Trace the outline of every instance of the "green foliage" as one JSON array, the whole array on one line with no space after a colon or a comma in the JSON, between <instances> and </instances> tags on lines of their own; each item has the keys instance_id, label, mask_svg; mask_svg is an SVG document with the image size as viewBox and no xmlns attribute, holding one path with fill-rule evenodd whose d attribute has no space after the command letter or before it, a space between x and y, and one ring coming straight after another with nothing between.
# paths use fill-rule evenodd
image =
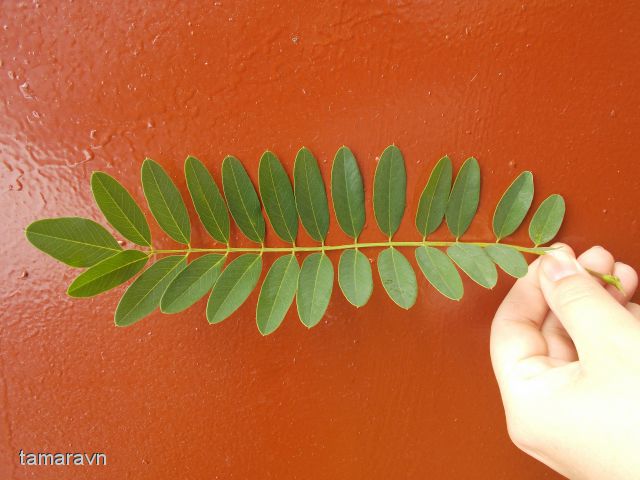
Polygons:
<instances>
[{"instance_id":1,"label":"green foliage","mask_svg":"<svg viewBox=\"0 0 640 480\"><path fill-rule=\"evenodd\" d=\"M397 146L391 145L385 149L380 158L376 171L374 181L373 201L375 217L379 227L390 239L398 229L404 213L406 200L406 172L403 157Z\"/></svg>"},{"instance_id":2,"label":"green foliage","mask_svg":"<svg viewBox=\"0 0 640 480\"><path fill-rule=\"evenodd\" d=\"M373 290L373 282L371 265L368 259L360 250L354 249L346 249L341 254L338 267L338 279L340 287L347 300L356 307L364 306L368 302Z\"/></svg>"},{"instance_id":3,"label":"green foliage","mask_svg":"<svg viewBox=\"0 0 640 480\"><path fill-rule=\"evenodd\" d=\"M144 267L148 260L148 255L144 252L137 250L125 250L105 259L86 270L75 279L69 287L67 291L68 295L74 297L89 297L94 296L109 290L125 282L133 277Z\"/></svg>"},{"instance_id":4,"label":"green foliage","mask_svg":"<svg viewBox=\"0 0 640 480\"><path fill-rule=\"evenodd\" d=\"M178 189L163 168L156 162L150 159L143 161L141 176L143 189L150 211L163 230L174 240L183 244L189 244L191 231L189 218L186 207Z\"/></svg>"},{"instance_id":5,"label":"green foliage","mask_svg":"<svg viewBox=\"0 0 640 480\"><path fill-rule=\"evenodd\" d=\"M278 236L283 240L290 243L295 243L298 227L298 219L295 204L294 193L288 176L281 163L272 152L267 151L262 155L259 165L259 188L264 207L271 224Z\"/></svg>"},{"instance_id":6,"label":"green foliage","mask_svg":"<svg viewBox=\"0 0 640 480\"><path fill-rule=\"evenodd\" d=\"M355 158L350 150L345 146L341 146L335 156L331 176L331 189L334 208L337 220L341 228L346 234L355 239L361 234L365 221L364 187L361 174Z\"/></svg>"},{"instance_id":7,"label":"green foliage","mask_svg":"<svg viewBox=\"0 0 640 480\"><path fill-rule=\"evenodd\" d=\"M302 147L296 156L294 167L294 191L296 206L301 222L308 234L317 242L324 242L329 228L329 214L327 198L324 183L316 159L307 148Z\"/></svg>"},{"instance_id":8,"label":"green foliage","mask_svg":"<svg viewBox=\"0 0 640 480\"><path fill-rule=\"evenodd\" d=\"M39 220L28 226L25 233L28 240L37 248L56 259L72 267L90 267L101 261L120 252L122 249L113 236L100 225L91 220L77 217L64 217Z\"/></svg>"},{"instance_id":9,"label":"green foliage","mask_svg":"<svg viewBox=\"0 0 640 480\"><path fill-rule=\"evenodd\" d=\"M301 268L298 279L297 292L297 309L299 317L302 323L309 328L315 326L322 318L328 306L333 288L334 276L334 271L333 266L327 255L323 253L315 253L306 257Z\"/></svg>"},{"instance_id":10,"label":"green foliage","mask_svg":"<svg viewBox=\"0 0 640 480\"><path fill-rule=\"evenodd\" d=\"M477 211L479 201L480 189L480 170L479 165L476 159L471 157L464 162L457 176L448 200L446 211L446 222L452 234L458 239L464 234L470 225Z\"/></svg>"},{"instance_id":11,"label":"green foliage","mask_svg":"<svg viewBox=\"0 0 640 480\"><path fill-rule=\"evenodd\" d=\"M417 298L417 283L415 273L408 260L395 247L390 247L381 251L378 257L377 265L381 281L384 288L391 299L399 306L405 309L409 309L414 305Z\"/></svg>"},{"instance_id":12,"label":"green foliage","mask_svg":"<svg viewBox=\"0 0 640 480\"><path fill-rule=\"evenodd\" d=\"M421 195L416 216L416 226L419 232L423 235L423 239L435 231L441 225L446 209L451 187L453 166L448 156L444 156L435 166Z\"/></svg>"},{"instance_id":13,"label":"green foliage","mask_svg":"<svg viewBox=\"0 0 640 480\"><path fill-rule=\"evenodd\" d=\"M262 259L261 255L251 253L247 253L240 256L231 262L218 278L214 285L209 298L206 312L209 323L219 323L225 319L241 306L256 286L262 270Z\"/></svg>"},{"instance_id":14,"label":"green foliage","mask_svg":"<svg viewBox=\"0 0 640 480\"><path fill-rule=\"evenodd\" d=\"M383 151L375 171L372 196L374 218L384 238L367 244L358 241L366 222L365 191L361 173L353 153L345 146L339 148L332 163L330 188L336 222L354 242L341 245L325 245L331 219L324 180L315 156L304 146L297 153L293 170L293 186L286 169L274 153L267 151L261 157L257 177L260 196L241 162L230 155L223 160L221 170L223 194L205 165L194 157L186 157L184 168L186 184L201 225L220 246L192 248L190 219L180 191L162 167L148 158L142 165L141 183L151 213L166 236L187 247L160 249L152 245L149 226L144 213L126 189L107 173L94 172L90 184L97 205L112 229L142 249L124 250L110 232L92 220L73 217L38 220L27 227L25 236L33 245L50 256L73 267L86 268L68 287L69 296L89 297L109 290L139 274L122 295L114 316L117 326L132 325L159 308L164 313L179 313L209 294L205 313L210 324L219 323L235 312L256 288L262 275L264 256L276 255L262 282L256 308L256 324L264 336L278 330L295 299L298 318L309 328L319 324L329 305L335 280L333 252L340 251L337 278L343 296L357 308L366 305L375 289L370 255L364 249L377 249L377 268L381 285L393 302L406 310L416 304L418 288L414 267L401 250L414 247L415 261L429 284L449 299L461 300L465 287L458 268L476 283L490 289L498 282L497 266L512 277L523 277L528 267L523 253L543 255L548 249L540 246L554 239L566 212L563 198L553 194L540 205L529 224L529 235L535 247L461 240L476 214L480 196L480 166L473 157L462 164L452 187L453 165L449 157L442 157L433 169L413 213L421 240L392 241L406 210L407 173L402 153L393 145ZM512 182L496 206L492 227L498 241L514 233L521 225L531 206L533 195L533 175L525 171ZM266 227L262 207L276 235L289 246L265 246ZM426 238L438 230L445 218L453 238L434 240ZM259 246L232 245L232 227ZM297 244L299 220L314 245ZM598 275L613 285L617 278ZM190 263L188 256L203 253ZM143 270L151 257L156 261Z\"/></svg>"},{"instance_id":15,"label":"green foliage","mask_svg":"<svg viewBox=\"0 0 640 480\"><path fill-rule=\"evenodd\" d=\"M225 260L225 256L218 254L207 254L195 260L191 263L178 274L169 285L161 300L160 306L161 312L170 314L178 313L188 308L208 293L212 288L220 274L223 265Z\"/></svg>"},{"instance_id":16,"label":"green foliage","mask_svg":"<svg viewBox=\"0 0 640 480\"><path fill-rule=\"evenodd\" d=\"M565 210L565 201L561 195L553 194L543 201L534 215L529 226L529 237L536 246L550 242L556 235L559 230L564 218Z\"/></svg>"},{"instance_id":17,"label":"green foliage","mask_svg":"<svg viewBox=\"0 0 640 480\"><path fill-rule=\"evenodd\" d=\"M185 176L188 188L197 213L204 227L211 236L219 242L227 244L229 240L230 228L229 215L223 198L218 187L206 167L196 157L188 156L185 162Z\"/></svg>"},{"instance_id":18,"label":"green foliage","mask_svg":"<svg viewBox=\"0 0 640 480\"><path fill-rule=\"evenodd\" d=\"M91 188L96 203L108 222L127 239L138 245L151 247L151 242L150 228L142 211L126 189L114 178L103 172L95 171L91 177Z\"/></svg>"}]
</instances>

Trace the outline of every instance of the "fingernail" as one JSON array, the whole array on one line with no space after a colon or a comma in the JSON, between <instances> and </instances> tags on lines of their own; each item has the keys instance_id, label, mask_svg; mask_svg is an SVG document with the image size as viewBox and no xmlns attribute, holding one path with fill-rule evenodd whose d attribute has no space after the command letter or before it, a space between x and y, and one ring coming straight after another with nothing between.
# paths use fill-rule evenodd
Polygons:
<instances>
[{"instance_id":1,"label":"fingernail","mask_svg":"<svg viewBox=\"0 0 640 480\"><path fill-rule=\"evenodd\" d=\"M567 254L561 251L553 251L543 257L542 262L542 271L548 279L554 282L579 272L578 271L576 260Z\"/></svg>"}]
</instances>

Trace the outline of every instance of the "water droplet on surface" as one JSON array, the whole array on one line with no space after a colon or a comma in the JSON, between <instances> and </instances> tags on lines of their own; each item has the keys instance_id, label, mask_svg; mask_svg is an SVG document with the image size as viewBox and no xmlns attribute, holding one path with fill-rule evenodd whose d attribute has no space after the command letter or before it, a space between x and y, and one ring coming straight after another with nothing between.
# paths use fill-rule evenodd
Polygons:
<instances>
[{"instance_id":1,"label":"water droplet on surface","mask_svg":"<svg viewBox=\"0 0 640 480\"><path fill-rule=\"evenodd\" d=\"M29 82L25 82L19 85L19 87L20 91L24 98L29 99L33 99L34 95L28 83Z\"/></svg>"},{"instance_id":2,"label":"water droplet on surface","mask_svg":"<svg viewBox=\"0 0 640 480\"><path fill-rule=\"evenodd\" d=\"M27 271L26 270L22 272L19 278L22 279L26 279L29 275Z\"/></svg>"},{"instance_id":3,"label":"water droplet on surface","mask_svg":"<svg viewBox=\"0 0 640 480\"><path fill-rule=\"evenodd\" d=\"M292 35L291 38L292 43L294 44L298 44L300 40L300 37L296 35Z\"/></svg>"}]
</instances>

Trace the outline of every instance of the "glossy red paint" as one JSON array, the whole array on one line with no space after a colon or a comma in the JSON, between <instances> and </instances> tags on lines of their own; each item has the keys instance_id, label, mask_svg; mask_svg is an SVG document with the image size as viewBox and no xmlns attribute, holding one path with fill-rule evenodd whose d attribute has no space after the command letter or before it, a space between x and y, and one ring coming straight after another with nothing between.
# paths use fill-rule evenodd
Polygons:
<instances>
[{"instance_id":1,"label":"glossy red paint","mask_svg":"<svg viewBox=\"0 0 640 480\"><path fill-rule=\"evenodd\" d=\"M6 2L2 5L0 150L2 182L4 296L0 338L0 478L208 479L213 478L343 478L534 479L558 477L510 445L489 360L488 341L491 317L512 281L503 276L493 293L466 282L466 297L458 304L441 297L422 281L418 303L409 313L396 308L376 283L373 301L357 311L335 290L327 318L310 332L290 313L279 332L262 339L253 318L255 293L237 315L216 326L207 325L202 302L181 316L155 315L128 329L114 328L112 314L123 288L92 300L71 300L64 293L75 273L28 246L21 231L33 220L48 216L82 215L101 220L88 189L91 170L103 170L123 180L140 202L139 168L146 155L163 163L186 195L181 164L188 153L204 160L218 178L222 157L231 152L247 163L255 180L259 155L266 148L276 151L290 171L296 150L304 143L316 153L327 181L332 157L339 145L349 144L361 163L370 199L376 156L393 141L405 152L409 179L408 203L414 207L432 165L447 152L458 166L470 154L480 159L484 176L481 209L468 238L490 238L491 209L517 172L528 168L536 174L536 202L555 191L568 199L568 216L560 238L579 249L603 243L620 258L639 267L638 236L640 121L639 10L629 1L552 4L548 2L289 2L112 2ZM18 450L107 452L109 466L30 468L18 465ZM397 238L415 238L413 207L409 209ZM382 238L369 211L364 241ZM333 220L329 242L346 241ZM194 243L207 245L205 231L198 225ZM526 242L524 229L514 240Z\"/></svg>"}]
</instances>

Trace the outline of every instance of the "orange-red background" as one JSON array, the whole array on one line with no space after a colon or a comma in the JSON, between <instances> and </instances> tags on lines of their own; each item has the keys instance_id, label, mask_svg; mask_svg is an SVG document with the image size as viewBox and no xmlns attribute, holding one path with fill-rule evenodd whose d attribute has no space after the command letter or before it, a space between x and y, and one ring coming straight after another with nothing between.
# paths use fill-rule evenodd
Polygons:
<instances>
[{"instance_id":1,"label":"orange-red background","mask_svg":"<svg viewBox=\"0 0 640 480\"><path fill-rule=\"evenodd\" d=\"M308 332L291 311L279 331L263 339L254 321L255 292L237 314L216 327L207 325L202 302L181 316L153 316L125 330L113 327L112 314L123 288L91 300L71 300L64 291L76 273L28 246L22 232L28 223L42 217L80 215L102 220L89 192L90 171L100 169L122 179L140 202L139 168L146 155L162 162L186 195L181 165L187 153L200 157L219 180L220 159L232 152L246 164L255 180L258 155L266 148L276 151L290 172L296 150L304 143L318 156L326 180L337 147L348 144L361 162L369 200L376 157L392 141L405 153L409 178L408 209L398 238L416 238L413 217L418 196L435 161L447 152L458 166L469 154L479 157L484 176L481 206L468 239L491 239L490 218L498 197L518 171L529 168L536 174L536 203L552 191L566 195L569 212L560 238L581 250L593 244L605 244L619 258L639 266L638 226L640 125L639 11L633 2L363 2L112 2L2 2L1 11L0 74L1 103L0 128L3 299L0 341L0 478L298 478L311 479L350 478L535 479L557 477L509 443L487 350L492 313L513 281L503 276L492 293L466 282L466 296L460 304L446 300L421 281L419 300L409 313L394 306L377 281L371 302L357 311L335 289L326 320ZM108 467L19 467L17 451L100 451L108 454ZM370 211L364 241L381 238ZM210 244L201 226L195 227L195 244ZM330 242L347 240L332 220ZM513 240L527 242L525 228Z\"/></svg>"}]
</instances>

